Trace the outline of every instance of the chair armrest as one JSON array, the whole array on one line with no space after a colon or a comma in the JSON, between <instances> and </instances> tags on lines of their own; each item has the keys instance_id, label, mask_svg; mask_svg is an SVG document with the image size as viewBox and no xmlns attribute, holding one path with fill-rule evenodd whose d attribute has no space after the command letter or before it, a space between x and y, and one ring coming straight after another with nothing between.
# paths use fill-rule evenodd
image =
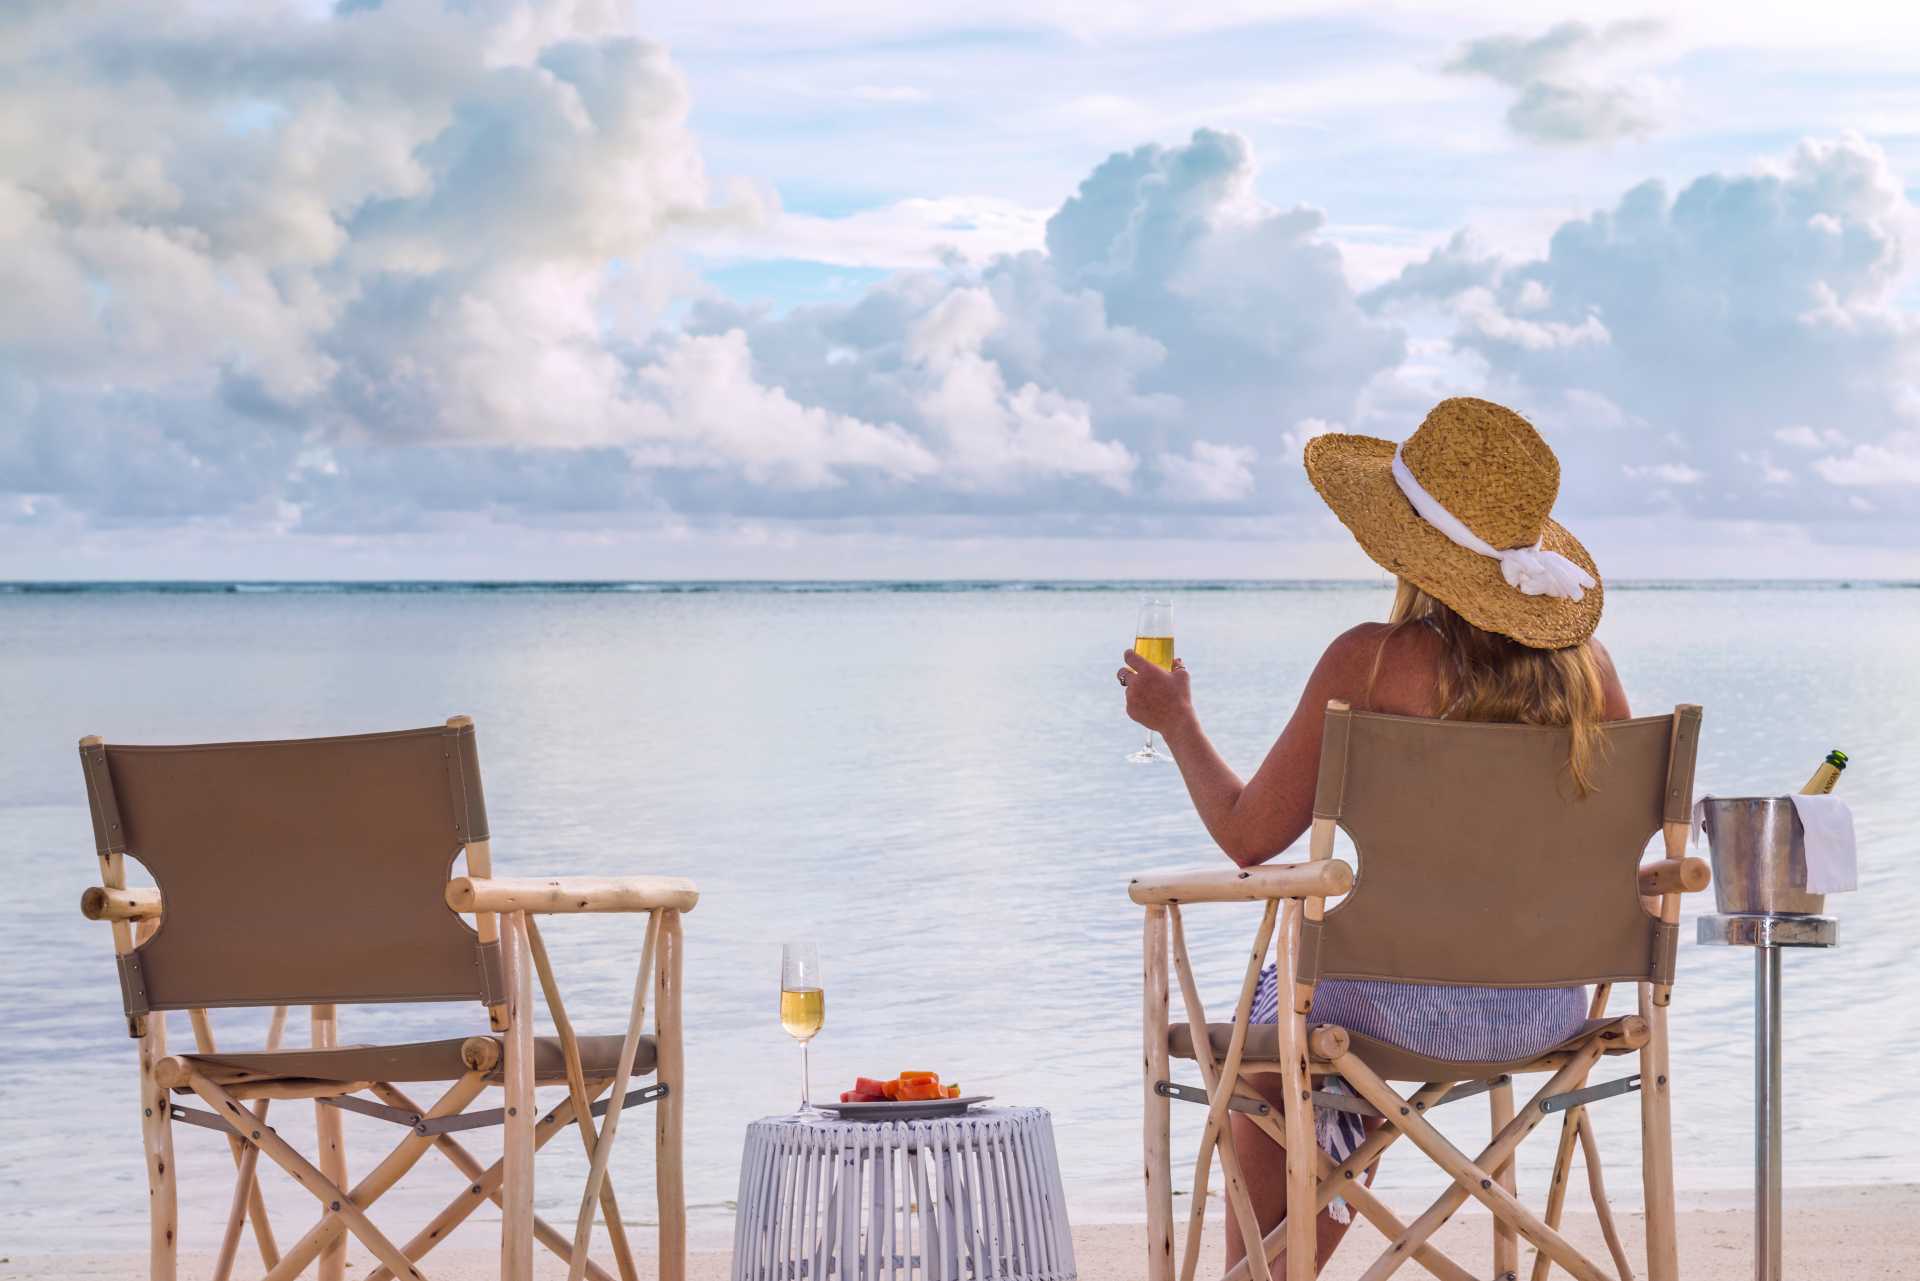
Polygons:
<instances>
[{"instance_id":1,"label":"chair armrest","mask_svg":"<svg viewBox=\"0 0 1920 1281\"><path fill-rule=\"evenodd\" d=\"M162 897L159 888L143 887L112 889L95 885L82 892L81 912L88 920L129 921L156 918L162 914Z\"/></svg>"},{"instance_id":2,"label":"chair armrest","mask_svg":"<svg viewBox=\"0 0 1920 1281\"><path fill-rule=\"evenodd\" d=\"M692 881L677 877L632 876L626 877L506 878L457 877L449 882L445 894L447 904L457 912L532 913L634 912L662 909L683 912L692 910L700 896Z\"/></svg>"},{"instance_id":3,"label":"chair armrest","mask_svg":"<svg viewBox=\"0 0 1920 1281\"><path fill-rule=\"evenodd\" d=\"M1203 867L1154 871L1134 878L1127 889L1131 900L1140 905L1192 902L1227 902L1332 896L1346 893L1353 886L1353 870L1345 862L1331 859L1300 863L1262 865L1250 868Z\"/></svg>"},{"instance_id":4,"label":"chair armrest","mask_svg":"<svg viewBox=\"0 0 1920 1281\"><path fill-rule=\"evenodd\" d=\"M1641 864L1638 869L1639 892L1644 896L1656 897L1675 892L1685 893L1705 890L1711 884L1711 871L1708 863L1699 857L1687 857L1680 859L1662 859Z\"/></svg>"}]
</instances>

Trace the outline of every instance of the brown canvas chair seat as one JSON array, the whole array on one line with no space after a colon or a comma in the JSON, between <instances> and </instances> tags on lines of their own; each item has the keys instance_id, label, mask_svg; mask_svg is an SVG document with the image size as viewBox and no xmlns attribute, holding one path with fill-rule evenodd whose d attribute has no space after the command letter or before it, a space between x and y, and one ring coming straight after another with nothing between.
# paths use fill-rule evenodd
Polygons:
<instances>
[{"instance_id":1,"label":"brown canvas chair seat","mask_svg":"<svg viewBox=\"0 0 1920 1281\"><path fill-rule=\"evenodd\" d=\"M1500 1062L1466 1062L1429 1057L1390 1042L1348 1030L1352 1052L1383 1079L1396 1081L1453 1082L1488 1080L1527 1069L1548 1056L1578 1051L1597 1038L1607 1042L1604 1054L1624 1054L1638 1048L1646 1039L1635 1015L1589 1019L1578 1031L1541 1054ZM1279 1051L1277 1024L1250 1024L1246 1037L1242 1061L1249 1070L1258 1071L1261 1063L1278 1063ZM1169 1053L1177 1059L1194 1059L1191 1031L1184 1025L1169 1029ZM1234 1027L1232 1023L1209 1023L1208 1034L1216 1060L1226 1057ZM1315 1028L1335 1026L1316 1023Z\"/></svg>"},{"instance_id":2,"label":"brown canvas chair seat","mask_svg":"<svg viewBox=\"0 0 1920 1281\"><path fill-rule=\"evenodd\" d=\"M488 1080L498 1082L504 1078L504 1036L447 1039L394 1045L367 1045L179 1056L209 1080L224 1085L291 1080L338 1082L421 1082L457 1080L470 1070L466 1049L473 1041L492 1041L497 1048ZM590 1079L614 1076L622 1038L616 1035L578 1037L577 1043L585 1076ZM559 1037L534 1037L534 1071L537 1084L561 1084L567 1080L564 1054ZM656 1042L653 1036L641 1036L630 1072L639 1075L653 1072L656 1061Z\"/></svg>"}]
</instances>

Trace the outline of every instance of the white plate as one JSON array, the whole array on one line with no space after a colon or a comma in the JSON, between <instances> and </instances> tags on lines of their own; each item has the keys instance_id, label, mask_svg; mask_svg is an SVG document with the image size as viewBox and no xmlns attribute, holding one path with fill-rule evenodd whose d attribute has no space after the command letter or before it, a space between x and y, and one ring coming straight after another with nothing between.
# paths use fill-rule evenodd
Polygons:
<instances>
[{"instance_id":1,"label":"white plate","mask_svg":"<svg viewBox=\"0 0 1920 1281\"><path fill-rule=\"evenodd\" d=\"M868 1122L922 1120L961 1115L974 1105L988 1100L994 1096L963 1096L958 1098L916 1101L849 1102L823 1103L817 1105L823 1110L838 1114L842 1119Z\"/></svg>"}]
</instances>

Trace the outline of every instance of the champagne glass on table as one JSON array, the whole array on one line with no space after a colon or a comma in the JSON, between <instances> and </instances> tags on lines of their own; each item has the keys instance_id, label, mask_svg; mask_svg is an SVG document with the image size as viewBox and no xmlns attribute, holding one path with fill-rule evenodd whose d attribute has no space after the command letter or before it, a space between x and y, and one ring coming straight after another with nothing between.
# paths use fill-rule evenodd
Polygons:
<instances>
[{"instance_id":1,"label":"champagne glass on table","mask_svg":"<svg viewBox=\"0 0 1920 1281\"><path fill-rule=\"evenodd\" d=\"M1171 670L1174 660L1173 608L1169 600L1150 597L1141 604L1133 649L1143 658L1166 670ZM1170 760L1170 754L1156 750L1154 732L1148 729L1144 746L1127 757L1130 762L1141 763Z\"/></svg>"},{"instance_id":2,"label":"champagne glass on table","mask_svg":"<svg viewBox=\"0 0 1920 1281\"><path fill-rule=\"evenodd\" d=\"M824 990L817 945L811 942L790 942L783 945L781 977L780 1019L783 1030L801 1043L803 1054L803 1090L799 1114L805 1116L820 1115L810 1101L810 1065L808 1061L808 1044L824 1024Z\"/></svg>"}]
</instances>

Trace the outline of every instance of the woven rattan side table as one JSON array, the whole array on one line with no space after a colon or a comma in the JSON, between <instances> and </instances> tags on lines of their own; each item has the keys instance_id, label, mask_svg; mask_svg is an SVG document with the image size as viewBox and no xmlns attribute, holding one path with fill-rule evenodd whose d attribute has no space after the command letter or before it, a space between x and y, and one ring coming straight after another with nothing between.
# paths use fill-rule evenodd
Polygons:
<instances>
[{"instance_id":1,"label":"woven rattan side table","mask_svg":"<svg viewBox=\"0 0 1920 1281\"><path fill-rule=\"evenodd\" d=\"M977 1108L960 1116L920 1121L865 1123L794 1116L761 1119L748 1127L742 1163L732 1270L733 1281L862 1281L885 1278L889 1281L1069 1281L1077 1276L1049 1114L1041 1108Z\"/></svg>"}]
</instances>

